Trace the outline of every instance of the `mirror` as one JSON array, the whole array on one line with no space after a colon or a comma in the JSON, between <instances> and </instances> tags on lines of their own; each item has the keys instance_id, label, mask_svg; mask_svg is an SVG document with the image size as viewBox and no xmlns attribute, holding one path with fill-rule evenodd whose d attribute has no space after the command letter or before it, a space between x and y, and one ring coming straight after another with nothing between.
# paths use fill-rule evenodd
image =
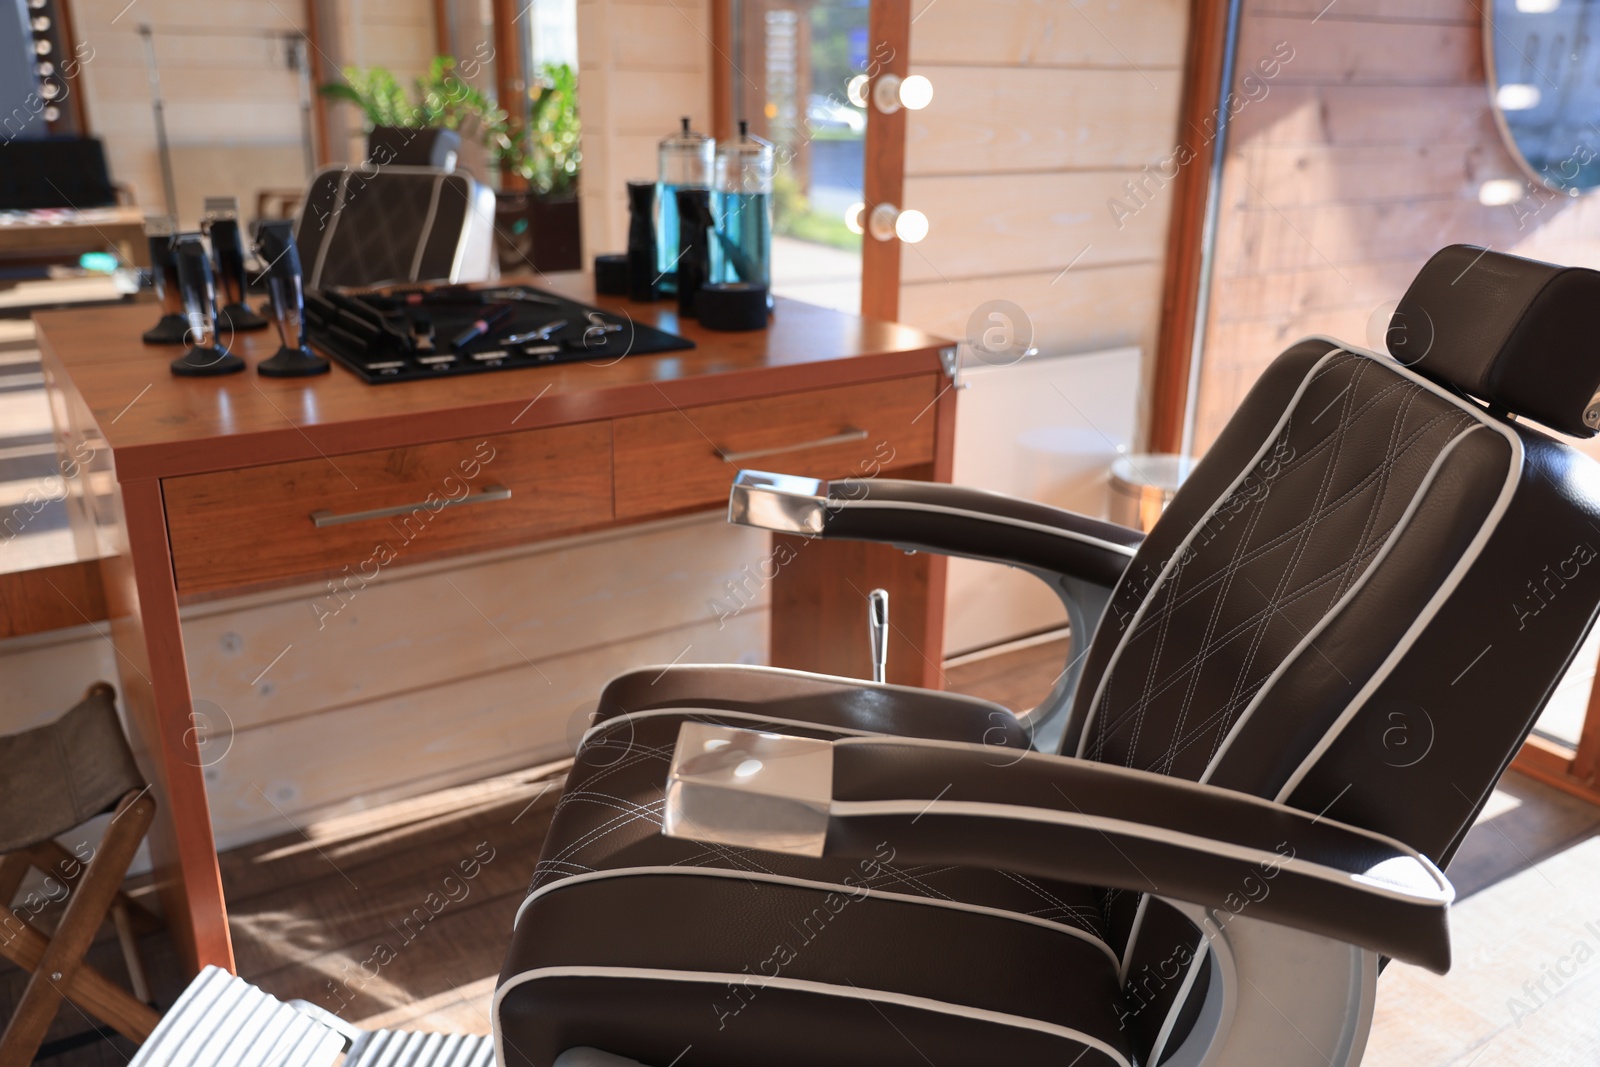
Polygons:
<instances>
[{"instance_id":1,"label":"mirror","mask_svg":"<svg viewBox=\"0 0 1600 1067\"><path fill-rule=\"evenodd\" d=\"M1495 0L1485 8L1485 46L1493 112L1509 149L1533 180L1552 190L1574 196L1600 185L1600 67L1600 45L1591 34L1600 30L1600 0Z\"/></svg>"}]
</instances>

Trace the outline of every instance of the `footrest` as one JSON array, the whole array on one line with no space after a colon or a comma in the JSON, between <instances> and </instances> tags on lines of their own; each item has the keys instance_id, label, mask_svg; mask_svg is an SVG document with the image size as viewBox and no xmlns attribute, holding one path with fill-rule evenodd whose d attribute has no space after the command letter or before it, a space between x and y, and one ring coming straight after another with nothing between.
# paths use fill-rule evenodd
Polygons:
<instances>
[{"instance_id":1,"label":"footrest","mask_svg":"<svg viewBox=\"0 0 1600 1067\"><path fill-rule=\"evenodd\" d=\"M348 1046L342 1067L495 1067L493 1040L488 1036L392 1031L360 1031L313 1006L294 1007L215 966L207 967L194 979L131 1061L128 1067L332 1067Z\"/></svg>"},{"instance_id":2,"label":"footrest","mask_svg":"<svg viewBox=\"0 0 1600 1067\"><path fill-rule=\"evenodd\" d=\"M495 1067L494 1040L487 1036L379 1030L362 1033L351 1047L342 1067Z\"/></svg>"},{"instance_id":3,"label":"footrest","mask_svg":"<svg viewBox=\"0 0 1600 1067\"><path fill-rule=\"evenodd\" d=\"M222 969L209 965L194 979L132 1059L130 1067L330 1067L345 1046L346 1037Z\"/></svg>"}]
</instances>

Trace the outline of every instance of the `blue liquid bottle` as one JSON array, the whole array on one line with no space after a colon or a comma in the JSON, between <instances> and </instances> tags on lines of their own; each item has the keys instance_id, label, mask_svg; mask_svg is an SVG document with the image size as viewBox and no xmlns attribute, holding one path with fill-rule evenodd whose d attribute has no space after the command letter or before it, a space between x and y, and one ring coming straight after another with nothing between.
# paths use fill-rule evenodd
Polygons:
<instances>
[{"instance_id":1,"label":"blue liquid bottle","mask_svg":"<svg viewBox=\"0 0 1600 1067\"><path fill-rule=\"evenodd\" d=\"M711 202L714 229L710 241L710 283L743 283L755 286L770 287L774 153L771 143L748 134L748 123L741 121L739 139L722 143L716 149Z\"/></svg>"},{"instance_id":2,"label":"blue liquid bottle","mask_svg":"<svg viewBox=\"0 0 1600 1067\"><path fill-rule=\"evenodd\" d=\"M663 139L658 146L658 176L655 205L655 226L659 290L664 296L676 293L676 265L679 253L679 224L676 193L679 188L710 188L715 146L714 139L691 129L691 118L683 117L680 131Z\"/></svg>"}]
</instances>

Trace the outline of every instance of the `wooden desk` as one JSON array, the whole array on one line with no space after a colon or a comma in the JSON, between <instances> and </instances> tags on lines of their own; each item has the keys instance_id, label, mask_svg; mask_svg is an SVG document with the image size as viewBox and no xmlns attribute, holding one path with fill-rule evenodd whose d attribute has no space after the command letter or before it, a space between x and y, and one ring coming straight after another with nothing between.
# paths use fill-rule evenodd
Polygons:
<instances>
[{"instance_id":1,"label":"wooden desk","mask_svg":"<svg viewBox=\"0 0 1600 1067\"><path fill-rule=\"evenodd\" d=\"M131 206L115 206L62 213L33 213L23 218L9 217L0 221L0 256L10 255L76 254L93 251L115 251L126 264L149 266L148 246L143 231L144 209Z\"/></svg>"},{"instance_id":2,"label":"wooden desk","mask_svg":"<svg viewBox=\"0 0 1600 1067\"><path fill-rule=\"evenodd\" d=\"M467 553L719 507L738 466L831 477L874 475L949 480L955 407L938 355L944 341L914 329L781 300L769 331L721 335L678 320L670 304L642 305L594 296L587 276L558 274L540 284L693 338L695 350L627 358L608 366L579 363L384 386L368 386L337 366L323 378L279 381L248 372L223 379L175 379L166 369L176 350L142 345L137 339L155 315L151 306L39 313L38 338L79 536L111 542L102 567L133 745L161 801L151 846L168 921L190 965L233 965L230 938L206 797L179 616L182 603ZM880 585L893 595L890 680L937 687L942 656L943 562L881 546L813 542L762 579L772 585L771 658L775 664L869 677L865 594ZM241 336L234 347L252 366L277 347L269 331ZM312 512L344 517L375 510L389 514L319 526ZM726 463L723 452L750 457Z\"/></svg>"}]
</instances>

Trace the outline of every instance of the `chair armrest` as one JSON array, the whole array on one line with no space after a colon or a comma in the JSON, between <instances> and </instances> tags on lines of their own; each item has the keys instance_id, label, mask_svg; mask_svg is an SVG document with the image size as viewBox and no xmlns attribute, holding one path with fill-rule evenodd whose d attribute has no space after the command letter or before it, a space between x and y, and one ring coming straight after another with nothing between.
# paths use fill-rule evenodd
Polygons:
<instances>
[{"instance_id":1,"label":"chair armrest","mask_svg":"<svg viewBox=\"0 0 1600 1067\"><path fill-rule=\"evenodd\" d=\"M1040 751L1061 751L1077 741L1067 735L1071 708L1085 660L1080 652L1088 647L1116 584L1145 536L1139 531L1030 501L946 484L881 478L828 481L754 471L740 471L730 491L729 522L802 536L884 542L901 547L1016 566L1043 580L1063 602L1072 631L1072 656L1044 700L1021 716L1022 725Z\"/></svg>"},{"instance_id":2,"label":"chair armrest","mask_svg":"<svg viewBox=\"0 0 1600 1067\"><path fill-rule=\"evenodd\" d=\"M1080 579L1109 589L1120 577L1145 536L1138 531L1046 505L994 493L938 483L877 478L828 481L754 471L740 471L730 493L729 522L804 536L886 542L909 548L1004 563L1034 571Z\"/></svg>"},{"instance_id":3,"label":"chair armrest","mask_svg":"<svg viewBox=\"0 0 1600 1067\"><path fill-rule=\"evenodd\" d=\"M664 834L702 841L817 856L873 857L887 844L901 864L966 864L1038 877L1149 893L1252 917L1340 940L1443 973L1450 967L1448 912L1454 889L1433 862L1395 840L1241 793L1156 774L1057 756L1001 750L990 746L894 738L849 738L831 742L690 723L680 731L671 771Z\"/></svg>"}]
</instances>

